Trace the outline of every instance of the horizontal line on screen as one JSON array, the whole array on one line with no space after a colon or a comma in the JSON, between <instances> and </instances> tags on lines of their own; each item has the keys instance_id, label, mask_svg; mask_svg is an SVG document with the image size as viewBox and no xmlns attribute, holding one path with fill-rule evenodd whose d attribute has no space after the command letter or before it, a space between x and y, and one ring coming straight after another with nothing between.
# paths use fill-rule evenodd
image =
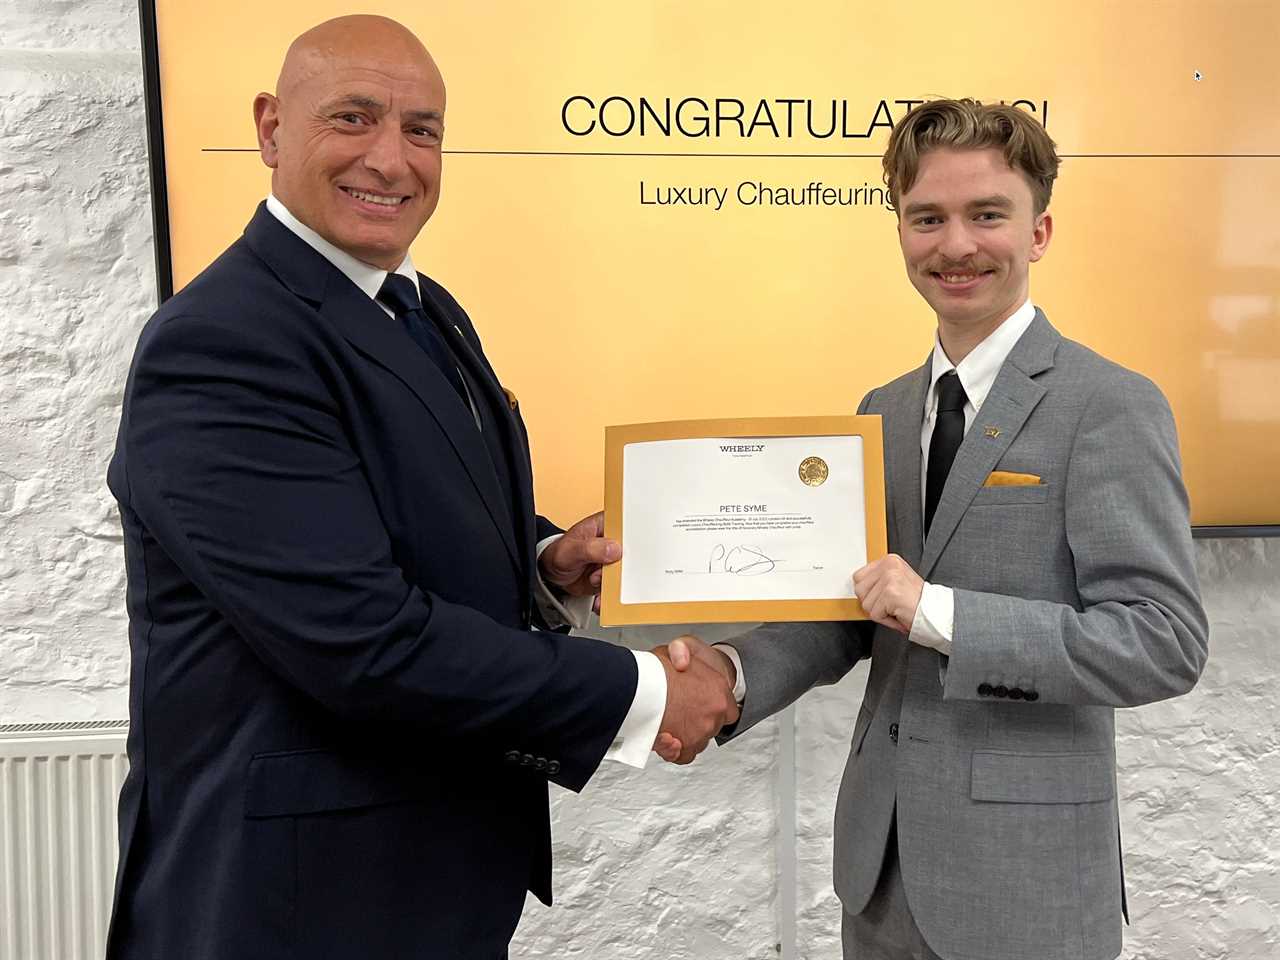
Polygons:
<instances>
[{"instance_id":1,"label":"horizontal line on screen","mask_svg":"<svg viewBox=\"0 0 1280 960\"><path fill-rule=\"evenodd\" d=\"M709 153L691 152L607 152L508 150L443 150L448 155L489 156L609 157L630 158L742 158L765 159L881 159L881 153L832 154ZM1111 158L1158 159L1280 159L1280 154L1149 153L1084 153L1080 154L1060 154L1061 159ZM258 153L258 148L205 147L200 152L213 153Z\"/></svg>"}]
</instances>

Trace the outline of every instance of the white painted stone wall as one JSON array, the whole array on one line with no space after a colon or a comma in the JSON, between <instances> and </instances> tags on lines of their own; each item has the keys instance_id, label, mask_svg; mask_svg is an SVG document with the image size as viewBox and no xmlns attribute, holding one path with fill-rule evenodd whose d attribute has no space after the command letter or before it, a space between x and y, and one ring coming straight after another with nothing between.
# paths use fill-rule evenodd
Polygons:
<instances>
[{"instance_id":1,"label":"white painted stone wall","mask_svg":"<svg viewBox=\"0 0 1280 960\"><path fill-rule=\"evenodd\" d=\"M0 0L0 723L125 717L127 656L118 520L104 482L125 371L138 330L155 303L137 14L135 0ZM777 957L783 943L807 960L837 959L839 911L829 882L832 804L867 671L863 665L838 685L808 695L795 709L794 744L786 722L770 721L735 745L711 752L690 768L654 767L640 773L609 764L580 796L554 794L557 907L530 906L512 954L528 958L752 960ZM1270 960L1280 954L1280 741L1276 719L1280 696L1275 637L1280 631L1280 540L1200 542L1197 557L1213 628L1210 664L1197 691L1177 701L1123 712L1119 723L1123 821L1133 921L1124 956L1133 960ZM665 631L631 631L622 641L643 646L668 638Z\"/></svg>"}]
</instances>

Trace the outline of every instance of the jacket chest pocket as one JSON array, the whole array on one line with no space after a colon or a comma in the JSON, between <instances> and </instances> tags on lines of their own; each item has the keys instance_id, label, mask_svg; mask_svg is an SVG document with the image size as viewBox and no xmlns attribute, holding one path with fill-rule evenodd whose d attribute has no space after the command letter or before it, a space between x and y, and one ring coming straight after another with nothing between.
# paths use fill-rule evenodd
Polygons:
<instances>
[{"instance_id":1,"label":"jacket chest pocket","mask_svg":"<svg viewBox=\"0 0 1280 960\"><path fill-rule=\"evenodd\" d=\"M1048 483L990 486L984 486L979 489L972 502L970 507L997 506L1012 506L1045 503L1049 498L1052 485Z\"/></svg>"}]
</instances>

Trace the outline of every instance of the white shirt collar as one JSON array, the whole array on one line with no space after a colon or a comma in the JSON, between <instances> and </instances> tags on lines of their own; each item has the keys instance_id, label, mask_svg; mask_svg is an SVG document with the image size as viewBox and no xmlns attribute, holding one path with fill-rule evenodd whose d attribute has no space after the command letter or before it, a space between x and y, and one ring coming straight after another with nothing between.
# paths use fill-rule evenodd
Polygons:
<instances>
[{"instance_id":1,"label":"white shirt collar","mask_svg":"<svg viewBox=\"0 0 1280 960\"><path fill-rule=\"evenodd\" d=\"M956 371L969 402L975 412L980 409L1001 367L1016 343L1026 331L1035 316L1035 306L1028 300L963 358L959 365L952 364L935 333L930 386L926 398L925 419L933 415L936 402L936 392L934 388L941 376L952 370Z\"/></svg>"},{"instance_id":2,"label":"white shirt collar","mask_svg":"<svg viewBox=\"0 0 1280 960\"><path fill-rule=\"evenodd\" d=\"M266 200L267 209L287 228L315 250L348 278L371 299L375 300L387 276L387 271L359 260L330 242L295 217L273 193ZM418 290L418 277L410 256L407 252L405 258L394 272L410 279ZM383 307L386 312L391 313L390 309Z\"/></svg>"}]
</instances>

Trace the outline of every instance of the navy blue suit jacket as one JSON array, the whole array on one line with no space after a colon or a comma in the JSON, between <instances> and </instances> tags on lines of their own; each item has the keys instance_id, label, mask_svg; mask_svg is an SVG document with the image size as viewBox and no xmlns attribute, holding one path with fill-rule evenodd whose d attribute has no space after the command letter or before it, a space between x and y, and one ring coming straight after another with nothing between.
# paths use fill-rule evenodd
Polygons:
<instances>
[{"instance_id":1,"label":"navy blue suit jacket","mask_svg":"<svg viewBox=\"0 0 1280 960\"><path fill-rule=\"evenodd\" d=\"M555 528L534 514L526 433L486 360L469 318L442 287L420 276L425 308L443 319L482 417L484 429L409 334L332 265L260 207L242 238L152 318L141 335L130 374L109 485L120 504L125 538L132 661L128 778L120 801L120 863L108 955L112 958L500 957L515 927L527 889L551 902L547 779L579 791L594 772L632 703L637 671L630 651L596 641L534 630L535 542Z\"/></svg>"}]
</instances>

